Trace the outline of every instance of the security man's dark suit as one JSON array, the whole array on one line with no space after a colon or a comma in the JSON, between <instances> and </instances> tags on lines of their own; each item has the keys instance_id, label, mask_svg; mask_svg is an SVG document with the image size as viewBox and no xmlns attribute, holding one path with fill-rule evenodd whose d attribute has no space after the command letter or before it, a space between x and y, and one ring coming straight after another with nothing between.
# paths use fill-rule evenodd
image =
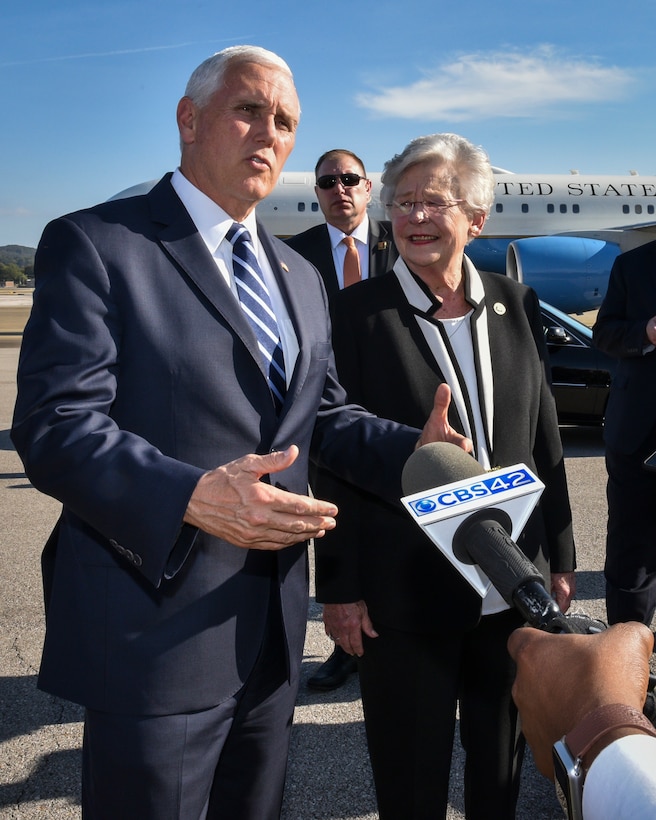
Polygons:
<instances>
[{"instance_id":1,"label":"security man's dark suit","mask_svg":"<svg viewBox=\"0 0 656 820\"><path fill-rule=\"evenodd\" d=\"M322 276L328 297L331 304L339 289L339 281L336 273L328 228L325 223L309 229L286 240L287 244L315 266ZM370 218L368 236L369 268L369 278L382 275L391 269L398 256L393 239L390 221L378 221Z\"/></svg>"}]
</instances>

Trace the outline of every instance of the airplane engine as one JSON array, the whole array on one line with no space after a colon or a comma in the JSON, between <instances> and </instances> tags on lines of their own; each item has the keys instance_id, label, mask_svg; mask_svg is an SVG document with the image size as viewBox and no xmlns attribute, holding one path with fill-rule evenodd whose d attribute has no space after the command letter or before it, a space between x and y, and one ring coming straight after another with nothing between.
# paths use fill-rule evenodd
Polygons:
<instances>
[{"instance_id":1,"label":"airplane engine","mask_svg":"<svg viewBox=\"0 0 656 820\"><path fill-rule=\"evenodd\" d=\"M611 267L620 250L617 244L600 240L569 236L544 236L516 240L509 243L506 258L506 275L533 288L541 299L568 313L580 313L598 308L606 292Z\"/></svg>"}]
</instances>

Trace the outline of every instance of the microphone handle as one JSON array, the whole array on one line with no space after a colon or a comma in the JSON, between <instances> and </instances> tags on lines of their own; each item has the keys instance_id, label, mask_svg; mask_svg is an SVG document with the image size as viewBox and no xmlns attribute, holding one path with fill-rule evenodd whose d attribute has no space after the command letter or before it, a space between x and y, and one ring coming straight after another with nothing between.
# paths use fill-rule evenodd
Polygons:
<instances>
[{"instance_id":1,"label":"microphone handle","mask_svg":"<svg viewBox=\"0 0 656 820\"><path fill-rule=\"evenodd\" d=\"M604 623L584 616L568 616L564 614L553 597L546 588L542 575L511 538L506 529L512 526L509 517L503 510L492 508L472 514L458 528L453 539L453 550L458 560L467 563L477 563L509 606L515 607L531 627L554 633L588 633L602 631L605 627Z\"/></svg>"},{"instance_id":2,"label":"microphone handle","mask_svg":"<svg viewBox=\"0 0 656 820\"><path fill-rule=\"evenodd\" d=\"M520 584L513 592L512 601L516 608L525 619L529 626L549 632L558 633L573 631L568 626L566 617L559 607L557 603L547 590L541 577L538 579L530 579Z\"/></svg>"},{"instance_id":3,"label":"microphone handle","mask_svg":"<svg viewBox=\"0 0 656 820\"><path fill-rule=\"evenodd\" d=\"M508 528L512 526L508 514L502 510L494 508L480 511L469 516L457 529L453 538L453 553L459 561L478 564L507 604L515 607L530 626L550 632L570 632L565 617L557 603L546 589L541 573L519 548L508 534Z\"/></svg>"},{"instance_id":4,"label":"microphone handle","mask_svg":"<svg viewBox=\"0 0 656 820\"><path fill-rule=\"evenodd\" d=\"M544 588L544 582L541 574L514 542L508 533L511 523L508 515L502 510L493 508L480 511L469 516L460 524L453 537L452 546L455 557L463 563L477 564L487 576L509 606L517 606L530 624L535 627L534 619L543 617L540 614L547 602L540 593L538 587L541 582L546 597L557 607ZM518 589L533 580L535 585L518 594Z\"/></svg>"}]
</instances>

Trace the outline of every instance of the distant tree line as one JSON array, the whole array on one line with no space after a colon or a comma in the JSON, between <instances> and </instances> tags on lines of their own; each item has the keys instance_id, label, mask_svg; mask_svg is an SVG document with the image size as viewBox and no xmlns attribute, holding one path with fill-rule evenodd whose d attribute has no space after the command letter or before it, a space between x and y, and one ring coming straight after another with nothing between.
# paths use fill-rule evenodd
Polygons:
<instances>
[{"instance_id":1,"label":"distant tree line","mask_svg":"<svg viewBox=\"0 0 656 820\"><path fill-rule=\"evenodd\" d=\"M27 284L29 279L32 279L34 274L34 263L35 249L29 247L17 245L7 245L5 246L0 246L0 283L12 281L19 286Z\"/></svg>"}]
</instances>

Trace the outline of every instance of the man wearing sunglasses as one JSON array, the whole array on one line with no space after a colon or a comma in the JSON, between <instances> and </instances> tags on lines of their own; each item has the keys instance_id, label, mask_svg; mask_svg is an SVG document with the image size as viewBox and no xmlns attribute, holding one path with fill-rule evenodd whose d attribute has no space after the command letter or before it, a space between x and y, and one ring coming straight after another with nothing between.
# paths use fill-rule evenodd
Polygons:
<instances>
[{"instance_id":1,"label":"man wearing sunglasses","mask_svg":"<svg viewBox=\"0 0 656 820\"><path fill-rule=\"evenodd\" d=\"M313 227L287 240L288 244L314 265L322 276L330 301L345 284L385 273L391 269L398 255L393 241L390 222L373 220L368 216L367 207L371 198L371 181L367 179L363 161L352 152L344 149L334 149L322 154L315 167L315 192L326 223ZM349 237L355 239L359 269L350 279L347 257L349 250L344 240Z\"/></svg>"},{"instance_id":2,"label":"man wearing sunglasses","mask_svg":"<svg viewBox=\"0 0 656 820\"><path fill-rule=\"evenodd\" d=\"M367 179L364 164L356 154L346 149L334 149L322 154L315 167L315 192L326 221L287 240L288 244L314 265L322 276L330 302L341 288L366 278L383 274L392 269L398 255L393 239L390 222L374 220L368 216L367 207L371 199L371 181ZM340 646L335 646L333 653L308 681L309 688L327 691L339 688L357 669L356 657L347 654ZM354 249L349 253L353 257L357 254L356 264L349 263L348 238L354 239Z\"/></svg>"}]
</instances>

